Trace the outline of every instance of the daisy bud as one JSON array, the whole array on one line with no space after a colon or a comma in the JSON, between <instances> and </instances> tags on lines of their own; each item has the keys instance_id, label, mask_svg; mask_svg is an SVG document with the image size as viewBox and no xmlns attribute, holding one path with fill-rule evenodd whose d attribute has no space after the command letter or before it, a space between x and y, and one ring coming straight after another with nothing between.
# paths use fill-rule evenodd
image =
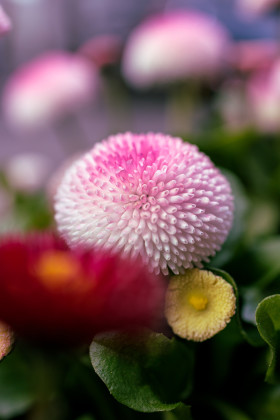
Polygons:
<instances>
[{"instance_id":1,"label":"daisy bud","mask_svg":"<svg viewBox=\"0 0 280 420\"><path fill-rule=\"evenodd\" d=\"M11 351L14 341L14 335L10 327L4 323L0 321L0 361Z\"/></svg>"},{"instance_id":2,"label":"daisy bud","mask_svg":"<svg viewBox=\"0 0 280 420\"><path fill-rule=\"evenodd\" d=\"M235 313L236 301L235 295L232 286L222 278L210 272L197 269L190 269L183 275L172 277L166 294L166 305L165 310L167 321L174 333L182 338L195 341L203 341L213 336L225 328L227 324Z\"/></svg>"}]
</instances>

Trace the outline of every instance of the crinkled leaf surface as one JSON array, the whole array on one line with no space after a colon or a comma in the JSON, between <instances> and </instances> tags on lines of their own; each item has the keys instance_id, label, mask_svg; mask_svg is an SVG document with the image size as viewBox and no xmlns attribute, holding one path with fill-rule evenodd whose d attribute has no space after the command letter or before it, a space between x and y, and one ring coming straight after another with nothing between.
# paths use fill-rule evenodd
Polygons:
<instances>
[{"instance_id":1,"label":"crinkled leaf surface","mask_svg":"<svg viewBox=\"0 0 280 420\"><path fill-rule=\"evenodd\" d=\"M132 337L123 333L116 333L104 334L96 336L90 347L90 355L92 364L96 372L106 385L113 396L121 403L133 409L143 412L168 411L177 407L183 399L187 397L191 389L191 384L193 360L193 355L188 345L175 338L169 339L161 334L146 331L137 337Z\"/></svg>"},{"instance_id":2,"label":"crinkled leaf surface","mask_svg":"<svg viewBox=\"0 0 280 420\"><path fill-rule=\"evenodd\" d=\"M266 375L266 380L271 383L280 383L280 294L267 297L260 302L257 308L256 313L256 317L257 327L262 338L269 346L271 350L271 358L268 367Z\"/></svg>"}]
</instances>

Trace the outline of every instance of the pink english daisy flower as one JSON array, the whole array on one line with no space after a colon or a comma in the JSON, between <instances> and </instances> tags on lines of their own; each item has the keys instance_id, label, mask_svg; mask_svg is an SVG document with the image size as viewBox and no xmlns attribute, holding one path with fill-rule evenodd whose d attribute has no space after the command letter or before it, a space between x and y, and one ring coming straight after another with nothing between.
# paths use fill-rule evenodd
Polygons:
<instances>
[{"instance_id":1,"label":"pink english daisy flower","mask_svg":"<svg viewBox=\"0 0 280 420\"><path fill-rule=\"evenodd\" d=\"M196 146L167 135L150 133L146 134L125 133L112 136L102 142L95 145L92 150L74 163L66 172L57 192L55 206L58 229L70 246L83 245L113 249L131 257L141 256L144 261L153 271L168 274L169 267L175 274L182 273L193 266L202 267L201 261L209 261L208 257L213 256L225 240L231 227L233 215L233 199L229 183L207 156L200 152Z\"/></svg>"},{"instance_id":2,"label":"pink english daisy flower","mask_svg":"<svg viewBox=\"0 0 280 420\"><path fill-rule=\"evenodd\" d=\"M72 345L74 346L90 342L95 334L106 331L123 330L135 333L142 327L151 328L157 327L161 323L165 283L161 277L149 272L141 261L132 261L115 253L93 249L89 251L82 248L70 250L64 242L49 232L22 235L6 235L0 238L0 360L9 350L12 339L12 329L15 335L42 343L50 343L64 346Z\"/></svg>"}]
</instances>

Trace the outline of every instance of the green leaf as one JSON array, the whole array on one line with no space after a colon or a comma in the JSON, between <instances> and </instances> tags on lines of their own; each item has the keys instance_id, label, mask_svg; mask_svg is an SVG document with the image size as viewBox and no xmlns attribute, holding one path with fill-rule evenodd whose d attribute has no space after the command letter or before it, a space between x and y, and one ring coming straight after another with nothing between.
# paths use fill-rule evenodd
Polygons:
<instances>
[{"instance_id":1,"label":"green leaf","mask_svg":"<svg viewBox=\"0 0 280 420\"><path fill-rule=\"evenodd\" d=\"M236 320L240 333L245 340L250 344L254 346L261 346L263 343L259 336L259 335L255 326L250 324L246 324L246 329L245 327L245 323L241 321L239 302L239 294L237 286L233 279L228 273L223 270L211 267L207 268L215 274L219 276L232 285L236 298L236 312L233 318Z\"/></svg>"},{"instance_id":2,"label":"green leaf","mask_svg":"<svg viewBox=\"0 0 280 420\"><path fill-rule=\"evenodd\" d=\"M191 407L186 405L182 403L179 405L174 410L167 412L165 412L164 415L163 419L166 420L192 420L191 411Z\"/></svg>"},{"instance_id":3,"label":"green leaf","mask_svg":"<svg viewBox=\"0 0 280 420\"><path fill-rule=\"evenodd\" d=\"M228 236L220 251L211 259L211 265L216 267L220 267L226 264L232 258L239 247L238 246L241 240L245 230L249 205L249 202L247 197L243 186L238 177L228 170L220 167L222 173L227 179L231 185L232 193L234 197L234 215L233 224Z\"/></svg>"},{"instance_id":4,"label":"green leaf","mask_svg":"<svg viewBox=\"0 0 280 420\"><path fill-rule=\"evenodd\" d=\"M256 317L257 327L260 334L263 339L269 346L271 350L271 356L266 375L266 381L272 383L280 383L280 313L280 294L267 297L260 302L257 308L256 313Z\"/></svg>"},{"instance_id":5,"label":"green leaf","mask_svg":"<svg viewBox=\"0 0 280 420\"><path fill-rule=\"evenodd\" d=\"M96 418L91 415L84 415L82 416L77 418L76 420L96 420L94 419Z\"/></svg>"},{"instance_id":6,"label":"green leaf","mask_svg":"<svg viewBox=\"0 0 280 420\"><path fill-rule=\"evenodd\" d=\"M113 396L121 403L135 410L143 412L168 411L177 407L180 401L186 398L191 390L191 386L193 359L193 354L188 345L175 338L169 339L162 334L145 331L135 338L123 333L116 333L104 334L96 336L90 347L90 355L92 364L96 372L106 385Z\"/></svg>"},{"instance_id":7,"label":"green leaf","mask_svg":"<svg viewBox=\"0 0 280 420\"><path fill-rule=\"evenodd\" d=\"M226 420L252 420L247 414L240 410L240 408L232 405L224 401L212 400L212 404L215 408L219 414L221 414L223 419Z\"/></svg>"},{"instance_id":8,"label":"green leaf","mask_svg":"<svg viewBox=\"0 0 280 420\"><path fill-rule=\"evenodd\" d=\"M30 380L30 372L19 356L19 355L15 350L1 362L0 369L0 419L11 419L18 415L25 413L35 401L35 391Z\"/></svg>"},{"instance_id":9,"label":"green leaf","mask_svg":"<svg viewBox=\"0 0 280 420\"><path fill-rule=\"evenodd\" d=\"M276 236L272 236L261 241L255 245L251 252L252 254L252 263L258 275L257 286L262 289L270 285L276 278L280 276L280 235Z\"/></svg>"}]
</instances>

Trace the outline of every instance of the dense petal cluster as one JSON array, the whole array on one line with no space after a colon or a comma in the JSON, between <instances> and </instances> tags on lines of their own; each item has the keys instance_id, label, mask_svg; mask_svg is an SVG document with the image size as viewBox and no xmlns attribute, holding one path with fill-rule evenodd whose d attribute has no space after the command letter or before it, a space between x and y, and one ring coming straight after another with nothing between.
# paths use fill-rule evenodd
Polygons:
<instances>
[{"instance_id":1,"label":"dense petal cluster","mask_svg":"<svg viewBox=\"0 0 280 420\"><path fill-rule=\"evenodd\" d=\"M90 341L96 333L108 330L143 326L152 327L160 318L164 293L164 284L161 278L152 274L138 261L131 261L109 253L77 250L70 251L62 240L49 235L36 234L25 237L4 237L0 242L0 271L1 275L0 294L0 319L6 323L19 335L39 341L52 342L63 344L76 344Z\"/></svg>"},{"instance_id":2,"label":"dense petal cluster","mask_svg":"<svg viewBox=\"0 0 280 420\"><path fill-rule=\"evenodd\" d=\"M236 299L232 286L219 276L215 275L212 272L196 269L186 271L185 275L175 276L170 281L166 295L166 307L165 311L167 320L174 333L183 338L195 341L203 341L213 336L226 327L227 324L235 313Z\"/></svg>"},{"instance_id":3,"label":"dense petal cluster","mask_svg":"<svg viewBox=\"0 0 280 420\"><path fill-rule=\"evenodd\" d=\"M169 267L176 274L194 266L201 266L201 261L208 261L208 257L214 255L224 241L231 227L233 212L233 199L229 183L207 156L200 152L196 146L184 142L180 139L161 134L135 134L127 133L114 136L95 145L93 149L74 163L67 171L58 189L55 206L58 229L71 247L80 244L113 249L131 257L140 256L157 274L160 270L167 275Z\"/></svg>"},{"instance_id":4,"label":"dense petal cluster","mask_svg":"<svg viewBox=\"0 0 280 420\"><path fill-rule=\"evenodd\" d=\"M81 56L65 52L47 52L19 68L13 73L7 81L4 87L3 98L3 109L6 120L10 126L20 129L30 129L39 127L46 124L64 114L72 111L88 103L95 94L98 84L97 71L86 59Z\"/></svg>"},{"instance_id":5,"label":"dense petal cluster","mask_svg":"<svg viewBox=\"0 0 280 420\"><path fill-rule=\"evenodd\" d=\"M230 43L227 31L222 25L209 16L199 12L180 10L150 17L133 30L124 49L122 64L123 74L129 83L139 88L149 87L160 83L171 82L188 78L210 78L217 74L225 64L224 60Z\"/></svg>"}]
</instances>

